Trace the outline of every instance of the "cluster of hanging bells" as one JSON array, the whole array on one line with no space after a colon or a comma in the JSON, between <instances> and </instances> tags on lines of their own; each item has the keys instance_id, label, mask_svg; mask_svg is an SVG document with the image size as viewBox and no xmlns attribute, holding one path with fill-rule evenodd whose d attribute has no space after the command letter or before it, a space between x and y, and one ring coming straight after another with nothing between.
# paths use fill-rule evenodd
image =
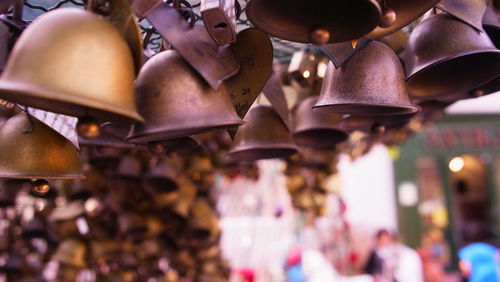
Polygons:
<instances>
[{"instance_id":1,"label":"cluster of hanging bells","mask_svg":"<svg viewBox=\"0 0 500 282\"><path fill-rule=\"evenodd\" d=\"M356 129L371 132L382 132L387 127L395 127L410 121L420 109L414 104L429 101L451 102L459 99L484 95L498 91L500 62L498 3L485 0L422 0L416 1L386 0L324 1L312 3L303 0L277 1L250 0L246 7L246 14L255 27L234 34L234 6L224 4L214 11L204 0L202 12L207 29L189 27L179 14L182 2L174 1L174 9L166 3L149 4L144 1L107 0L88 2L87 9L63 8L48 12L27 26L15 44L0 42L0 60L6 57L7 45L13 45L0 78L0 98L13 103L79 118L80 144L104 147L146 146L157 153L195 149L199 143L194 135L223 130L228 132L234 140L226 157L234 161L241 161L288 157L298 152L297 146L328 149L347 139L348 133ZM0 127L1 177L30 179L81 178L70 142L63 145L65 138L51 138L49 128L28 114L19 114ZM273 74L273 49L268 35L291 41L318 45L331 61L323 61L323 69L316 69L317 54L304 52L290 63L290 79L298 81L301 86L315 86L319 95L303 99L290 113L278 73ZM144 56L136 16L148 18L173 47L153 56L143 64ZM406 39L401 29L421 17L430 9ZM178 26L165 35L159 26L170 26L178 18ZM54 144L55 152L35 146L35 142ZM20 150L21 146L32 146L33 150ZM0 21L0 33L6 27ZM159 19L162 12L168 19ZM1 12L10 11L11 4ZM17 161L11 165L6 159ZM205 57L201 62L195 59Z\"/></svg>"}]
</instances>

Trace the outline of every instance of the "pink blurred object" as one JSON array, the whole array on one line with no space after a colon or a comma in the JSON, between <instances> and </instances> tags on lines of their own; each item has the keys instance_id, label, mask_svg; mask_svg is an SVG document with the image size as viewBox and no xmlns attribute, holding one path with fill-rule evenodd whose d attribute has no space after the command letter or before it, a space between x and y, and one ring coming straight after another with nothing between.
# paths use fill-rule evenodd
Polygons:
<instances>
[{"instance_id":1,"label":"pink blurred object","mask_svg":"<svg viewBox=\"0 0 500 282\"><path fill-rule=\"evenodd\" d=\"M301 247L299 245L296 245L292 246L288 254L287 259L287 266L292 266L297 264L300 263L301 259L302 251Z\"/></svg>"}]
</instances>

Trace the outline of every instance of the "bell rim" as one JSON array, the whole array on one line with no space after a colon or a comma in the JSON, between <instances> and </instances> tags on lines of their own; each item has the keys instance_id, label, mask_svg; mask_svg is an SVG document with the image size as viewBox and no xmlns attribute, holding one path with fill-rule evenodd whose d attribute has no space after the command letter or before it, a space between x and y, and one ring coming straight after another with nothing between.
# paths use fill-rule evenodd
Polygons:
<instances>
[{"instance_id":1,"label":"bell rim","mask_svg":"<svg viewBox=\"0 0 500 282\"><path fill-rule=\"evenodd\" d=\"M275 144L271 145L257 147L253 146L246 146L235 149L237 150L232 150L226 153L226 158L236 161L254 161L266 159L281 158L285 158L294 154L298 153L298 147L294 145L286 144ZM273 150L281 150L286 153L280 156L276 156L274 155L270 157L260 158L245 158L237 157L237 155L242 155L249 152L254 151L270 151Z\"/></svg>"},{"instance_id":2,"label":"bell rim","mask_svg":"<svg viewBox=\"0 0 500 282\"><path fill-rule=\"evenodd\" d=\"M312 43L308 36L282 36L278 31L278 34L265 28L258 19L259 12L255 12L256 17L254 17L254 6L256 2L257 1L253 0L248 2L245 8L247 19L252 23L254 27L265 32L267 34L276 38L293 42L303 43L307 43L311 44ZM379 19L382 13L382 9L380 5L377 1L368 0L367 2L371 3L373 5L374 9L378 10L379 14ZM326 43L336 43L341 42L346 40L342 40L330 38L330 40ZM373 27L365 33L369 33L372 30L377 27L377 22ZM350 40L364 36L362 34L347 40Z\"/></svg>"},{"instance_id":3,"label":"bell rim","mask_svg":"<svg viewBox=\"0 0 500 282\"><path fill-rule=\"evenodd\" d=\"M58 109L57 113L77 117L81 117L89 115L103 121L130 123L144 122L144 118L136 111L131 110L104 102L78 96L65 94L52 91L45 91L38 88L34 85L21 82L6 81L5 79L0 79L0 97L8 101L31 107L54 112L54 108ZM33 94L37 95L36 102L24 103L27 99L31 98ZM114 112L105 109L110 107ZM47 104L50 104L52 108L46 107ZM59 105L59 107L54 106Z\"/></svg>"},{"instance_id":4,"label":"bell rim","mask_svg":"<svg viewBox=\"0 0 500 282\"><path fill-rule=\"evenodd\" d=\"M190 137L190 136L209 132L214 131L225 130L237 127L245 123L243 120L235 120L230 121L222 122L216 125L210 126L202 126L192 127L188 130L181 130L175 129L171 127L164 127L158 130L151 130L149 131L145 130L140 133L136 134L131 133L124 139L128 142L138 144L145 144L151 142L157 142L185 137ZM180 133L182 131L185 133Z\"/></svg>"},{"instance_id":5,"label":"bell rim","mask_svg":"<svg viewBox=\"0 0 500 282\"><path fill-rule=\"evenodd\" d=\"M415 113L419 111L418 106L411 104L404 105L390 104L379 104L357 103L338 103L333 105L329 104L317 104L313 106L313 110L320 113L327 114L355 114L358 116L394 116ZM368 112L368 107L375 109L384 110L384 109L388 110L387 113L381 113L375 114ZM327 103L335 103L335 100L332 100ZM349 110L341 110L345 108L349 108ZM351 111L355 107L356 112Z\"/></svg>"},{"instance_id":6,"label":"bell rim","mask_svg":"<svg viewBox=\"0 0 500 282\"><path fill-rule=\"evenodd\" d=\"M461 52L449 57L436 60L419 69L418 71L414 71L411 75L408 75L406 79L406 83L408 91L408 95L413 99L417 99L422 101L431 100L442 97L472 90L482 86L494 80L498 76L493 76L487 79L483 79L481 83L477 83L473 86L465 90L463 89L445 93L435 94L416 95L411 93L410 88L411 80L414 80L417 76L422 74L422 72L427 71L435 67L444 62L459 58L465 58L471 56L485 54L496 54L498 62L496 63L500 64L500 50L493 47L490 49L481 49L469 51Z\"/></svg>"},{"instance_id":7,"label":"bell rim","mask_svg":"<svg viewBox=\"0 0 500 282\"><path fill-rule=\"evenodd\" d=\"M298 146L309 147L315 147L321 149L331 148L336 146L339 143L343 142L347 140L349 135L346 131L339 128L330 128L324 127L326 128L317 128L307 129L295 131L292 135L295 142ZM330 135L335 136L328 138L328 142L323 141L321 142L310 142L304 141L304 135L312 134L318 131L327 131L331 132ZM329 145L318 145L318 143L326 143Z\"/></svg>"},{"instance_id":8,"label":"bell rim","mask_svg":"<svg viewBox=\"0 0 500 282\"><path fill-rule=\"evenodd\" d=\"M25 174L27 175L19 174L3 174L0 170L0 179L51 179L72 180L83 180L87 178L82 174L67 174L60 176L54 176L34 175Z\"/></svg>"}]
</instances>

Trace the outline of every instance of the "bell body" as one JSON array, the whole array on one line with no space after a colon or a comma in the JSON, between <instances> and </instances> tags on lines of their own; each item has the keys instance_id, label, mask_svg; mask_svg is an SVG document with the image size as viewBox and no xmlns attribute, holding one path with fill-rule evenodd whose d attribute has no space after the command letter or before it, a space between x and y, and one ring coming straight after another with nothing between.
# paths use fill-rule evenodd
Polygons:
<instances>
[{"instance_id":1,"label":"bell body","mask_svg":"<svg viewBox=\"0 0 500 282\"><path fill-rule=\"evenodd\" d=\"M401 126L407 123L410 119L416 115L416 113L409 114L398 115L388 116L380 116L376 117L366 116L350 116L344 117L340 123L341 127L350 132L358 130L366 133L370 133L377 134L377 127L381 126L387 129L396 127Z\"/></svg>"},{"instance_id":2,"label":"bell body","mask_svg":"<svg viewBox=\"0 0 500 282\"><path fill-rule=\"evenodd\" d=\"M485 30L489 37L495 45L497 49L500 48L500 11L495 9L492 7L488 7L485 12L483 18L482 23L484 31Z\"/></svg>"},{"instance_id":3,"label":"bell body","mask_svg":"<svg viewBox=\"0 0 500 282\"><path fill-rule=\"evenodd\" d=\"M105 121L133 122L142 121L135 108L133 82L135 77L133 60L127 43L109 22L93 13L75 8L63 8L46 13L35 20L22 34L13 49L0 79L0 98L28 106L77 117L90 116Z\"/></svg>"},{"instance_id":4,"label":"bell body","mask_svg":"<svg viewBox=\"0 0 500 282\"><path fill-rule=\"evenodd\" d=\"M405 53L405 64L408 92L414 99L427 100L442 96L464 93L480 86L498 76L500 68L500 52L495 47L485 32L478 31L467 24L447 14L437 14L421 22L412 32Z\"/></svg>"},{"instance_id":5,"label":"bell body","mask_svg":"<svg viewBox=\"0 0 500 282\"><path fill-rule=\"evenodd\" d=\"M297 153L297 148L289 131L274 109L270 106L266 105L258 105L251 108L245 117L246 123L239 128L237 132L232 146L227 155L230 159L250 161L254 160L274 158L283 158L291 155Z\"/></svg>"},{"instance_id":6,"label":"bell body","mask_svg":"<svg viewBox=\"0 0 500 282\"><path fill-rule=\"evenodd\" d=\"M364 37L372 40L379 39L390 34L395 32L406 26L414 21L424 14L436 4L441 0L414 0L410 1L404 0L384 0L386 7L392 9L396 14L396 21L391 25L387 27L377 27L364 36Z\"/></svg>"},{"instance_id":7,"label":"bell body","mask_svg":"<svg viewBox=\"0 0 500 282\"><path fill-rule=\"evenodd\" d=\"M312 108L317 101L317 97L310 97L301 102L295 113L294 128L293 137L296 143L300 146L320 148L333 148L338 143L346 140L348 136L346 132L339 128L338 125L343 116L336 114L324 114L315 112Z\"/></svg>"},{"instance_id":8,"label":"bell body","mask_svg":"<svg viewBox=\"0 0 500 282\"><path fill-rule=\"evenodd\" d=\"M387 45L373 40L356 53L338 68L334 67L333 63L329 63L325 76L320 96L313 110L323 113L330 113L364 115L374 116L413 113L418 109L411 103L406 91L403 68L396 54Z\"/></svg>"},{"instance_id":9,"label":"bell body","mask_svg":"<svg viewBox=\"0 0 500 282\"><path fill-rule=\"evenodd\" d=\"M119 148L132 148L136 146L133 144L127 143L123 140L127 135L130 129L130 125L110 122L108 122L101 125L100 133L98 137L91 139L86 139L79 136L79 144L85 146L99 146Z\"/></svg>"},{"instance_id":10,"label":"bell body","mask_svg":"<svg viewBox=\"0 0 500 282\"><path fill-rule=\"evenodd\" d=\"M377 1L373 0L352 0L348 1L332 0L309 1L297 0L276 0L272 1L262 0L251 0L246 7L246 13L248 18L254 26L275 37L286 40L304 43L312 43L311 38L311 33L316 28L322 28L328 35L327 42L331 43L336 42L341 42L359 38L369 32L380 23L381 9Z\"/></svg>"},{"instance_id":11,"label":"bell body","mask_svg":"<svg viewBox=\"0 0 500 282\"><path fill-rule=\"evenodd\" d=\"M72 143L57 132L32 116L33 124L30 124L30 121L25 113L20 113L10 119L0 127L0 178L35 179L80 179L84 178L80 171L80 167L77 150ZM29 133L30 129L34 132Z\"/></svg>"},{"instance_id":12,"label":"bell body","mask_svg":"<svg viewBox=\"0 0 500 282\"><path fill-rule=\"evenodd\" d=\"M144 143L172 139L211 131L220 130L236 127L242 123L241 119L236 114L224 84L217 90L212 89L193 68L189 66L181 56L175 50L170 50L159 53L152 58L143 66L136 82L137 100L139 112L145 117L145 123L133 125L127 141L134 143Z\"/></svg>"}]
</instances>

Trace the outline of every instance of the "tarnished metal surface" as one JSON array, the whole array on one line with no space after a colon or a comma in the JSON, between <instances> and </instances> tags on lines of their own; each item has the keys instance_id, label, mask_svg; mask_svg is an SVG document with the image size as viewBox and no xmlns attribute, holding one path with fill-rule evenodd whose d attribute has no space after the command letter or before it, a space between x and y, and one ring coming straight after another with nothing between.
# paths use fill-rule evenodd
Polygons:
<instances>
[{"instance_id":1,"label":"tarnished metal surface","mask_svg":"<svg viewBox=\"0 0 500 282\"><path fill-rule=\"evenodd\" d=\"M228 44L235 42L237 37L236 30L236 13L235 4L238 0L201 0L200 9L201 17L208 32L217 44L221 45Z\"/></svg>"},{"instance_id":2,"label":"tarnished metal surface","mask_svg":"<svg viewBox=\"0 0 500 282\"><path fill-rule=\"evenodd\" d=\"M404 59L407 78L408 93L414 98L422 100L448 95L465 93L484 84L498 76L500 68L500 51L496 49L485 32L479 32L465 23L445 13L435 15L421 22L414 30L410 36Z\"/></svg>"},{"instance_id":3,"label":"tarnished metal surface","mask_svg":"<svg viewBox=\"0 0 500 282\"><path fill-rule=\"evenodd\" d=\"M408 41L408 37L407 33L401 30L400 30L393 33L379 39L379 41L385 44L391 48L395 53L399 55L400 54L404 51L407 45Z\"/></svg>"},{"instance_id":4,"label":"tarnished metal surface","mask_svg":"<svg viewBox=\"0 0 500 282\"><path fill-rule=\"evenodd\" d=\"M352 0L348 1L332 0L311 1L295 0L276 0L272 1L264 0L251 0L246 7L247 18L258 28L275 37L296 42L311 43L310 34L317 27L326 29L329 34L329 38L328 43L341 42L362 37L365 34L369 32L380 23L381 9L379 3L374 0Z\"/></svg>"},{"instance_id":5,"label":"tarnished metal surface","mask_svg":"<svg viewBox=\"0 0 500 282\"><path fill-rule=\"evenodd\" d=\"M234 110L225 85L221 85L218 91L209 86L193 68L189 66L183 58L174 50L168 50L156 55L147 62L143 67L136 82L137 102L139 111L146 119L146 123L133 125L127 140L136 143L141 143L164 140L193 135L209 131L222 130L235 127L243 123Z\"/></svg>"},{"instance_id":6,"label":"tarnished metal surface","mask_svg":"<svg viewBox=\"0 0 500 282\"><path fill-rule=\"evenodd\" d=\"M135 75L131 53L125 41L109 22L93 13L73 8L61 8L43 15L33 22L22 34L12 52L0 80L0 97L9 101L54 112L78 117L91 116L103 121L135 122L143 120L136 111L135 106L133 83Z\"/></svg>"},{"instance_id":7,"label":"tarnished metal surface","mask_svg":"<svg viewBox=\"0 0 500 282\"><path fill-rule=\"evenodd\" d=\"M43 123L32 117L33 125L30 121L25 113L20 113L10 119L0 127L0 178L35 179L79 179L83 178L80 172L80 166L78 158L78 152L71 142Z\"/></svg>"},{"instance_id":8,"label":"tarnished metal surface","mask_svg":"<svg viewBox=\"0 0 500 282\"><path fill-rule=\"evenodd\" d=\"M417 19L439 2L441 0L414 0L410 1L406 0L384 0L387 7L395 11L396 15L396 22L392 25L385 28L378 26L364 37L372 40L381 38L390 34L406 26L412 22Z\"/></svg>"},{"instance_id":9,"label":"tarnished metal surface","mask_svg":"<svg viewBox=\"0 0 500 282\"><path fill-rule=\"evenodd\" d=\"M227 155L230 159L250 161L254 160L274 158L283 158L291 155L297 152L297 148L289 131L279 116L271 106L265 105L256 105L250 109L245 118L246 123L239 128L236 134L235 139L230 150Z\"/></svg>"},{"instance_id":10,"label":"tarnished metal surface","mask_svg":"<svg viewBox=\"0 0 500 282\"><path fill-rule=\"evenodd\" d=\"M338 124L342 118L342 116L338 114L324 114L315 112L312 108L317 101L317 97L309 97L301 102L294 114L294 126L293 137L296 143L300 146L312 147L321 149L332 148L338 143L346 140L348 136L346 132L339 128Z\"/></svg>"},{"instance_id":11,"label":"tarnished metal surface","mask_svg":"<svg viewBox=\"0 0 500 282\"><path fill-rule=\"evenodd\" d=\"M403 69L397 56L387 45L373 40L356 53L337 70L332 63L329 63L318 102L314 105L314 110L324 113L352 114L372 116L411 113L416 112L417 108L412 104L407 96Z\"/></svg>"}]
</instances>

